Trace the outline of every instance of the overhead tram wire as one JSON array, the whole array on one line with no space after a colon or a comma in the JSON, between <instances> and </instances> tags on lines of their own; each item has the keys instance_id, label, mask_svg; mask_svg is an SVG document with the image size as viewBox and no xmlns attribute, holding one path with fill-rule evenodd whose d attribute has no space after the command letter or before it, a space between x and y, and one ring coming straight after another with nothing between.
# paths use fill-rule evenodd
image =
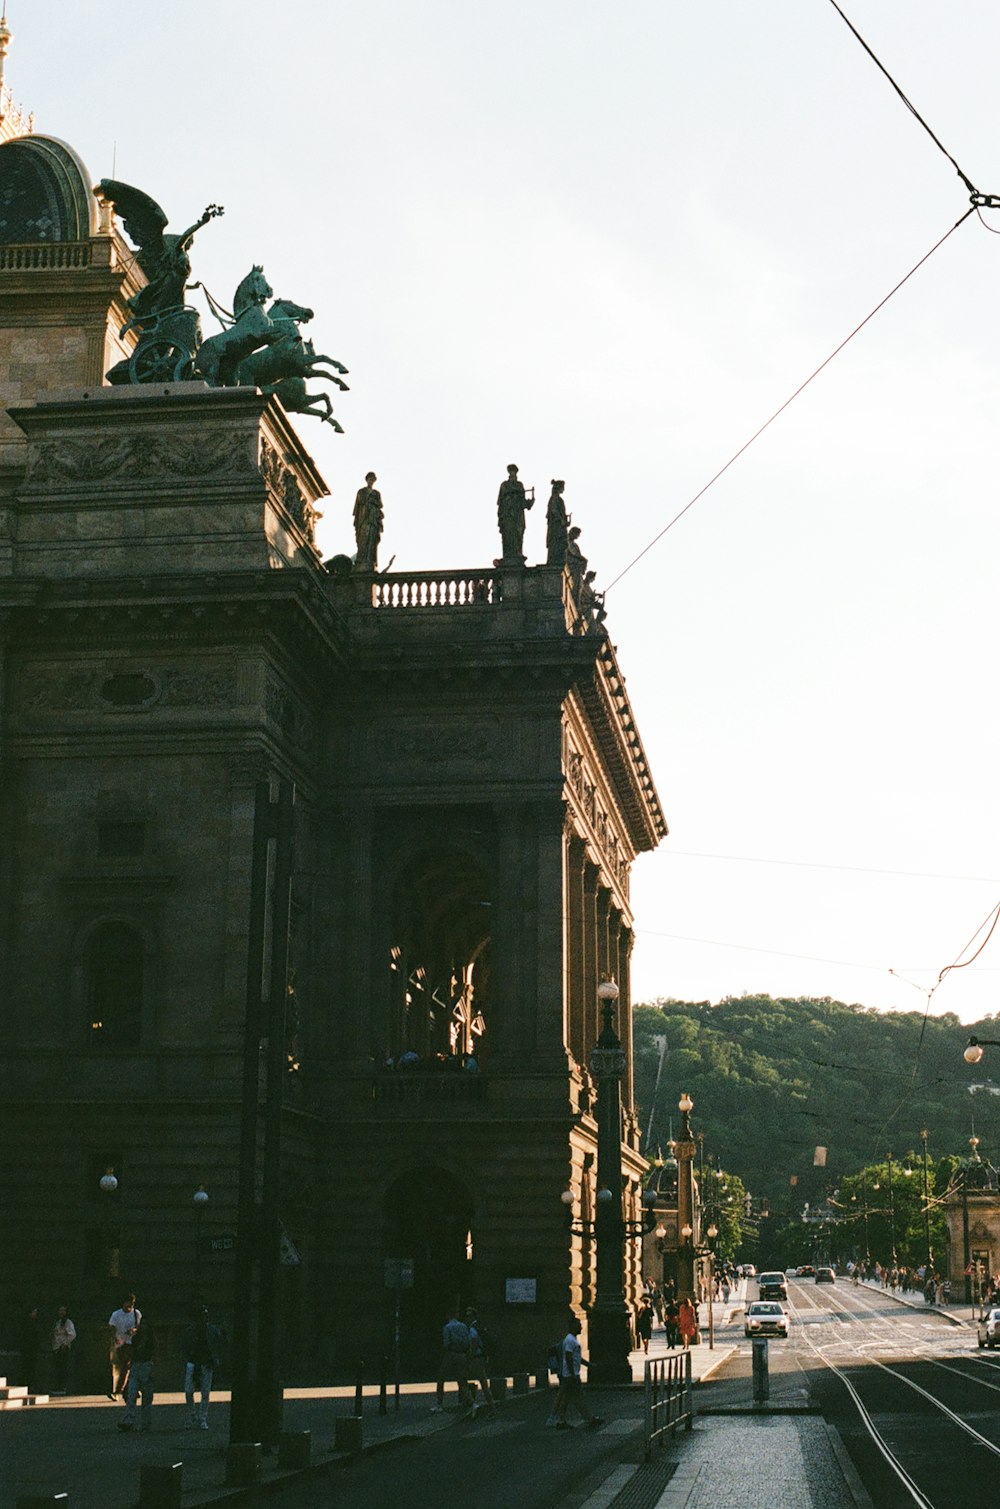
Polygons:
<instances>
[{"instance_id":1,"label":"overhead tram wire","mask_svg":"<svg viewBox=\"0 0 1000 1509\"><path fill-rule=\"evenodd\" d=\"M953 167L970 195L971 206L950 229L915 265L815 370L664 527L623 569L609 584L605 591L610 591L708 491L812 382L939 248L974 212L985 226L981 212L982 208L1000 208L1000 196L981 193L943 144L836 2L831 0L831 4L882 73L905 105Z\"/></svg>"},{"instance_id":2,"label":"overhead tram wire","mask_svg":"<svg viewBox=\"0 0 1000 1509\"><path fill-rule=\"evenodd\" d=\"M708 481L617 575L607 586L605 593L615 587L633 568L709 490L845 348L906 283L975 211L974 205L945 233L845 338L771 415Z\"/></svg>"}]
</instances>

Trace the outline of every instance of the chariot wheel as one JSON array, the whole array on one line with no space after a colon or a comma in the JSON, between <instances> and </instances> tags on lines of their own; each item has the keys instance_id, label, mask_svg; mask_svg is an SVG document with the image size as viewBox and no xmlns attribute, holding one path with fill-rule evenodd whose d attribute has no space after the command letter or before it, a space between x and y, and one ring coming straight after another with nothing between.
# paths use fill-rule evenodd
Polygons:
<instances>
[{"instance_id":1,"label":"chariot wheel","mask_svg":"<svg viewBox=\"0 0 1000 1509\"><path fill-rule=\"evenodd\" d=\"M191 375L192 361L190 353L183 347L171 340L154 337L140 342L129 361L129 371L132 382L138 384L183 381Z\"/></svg>"}]
</instances>

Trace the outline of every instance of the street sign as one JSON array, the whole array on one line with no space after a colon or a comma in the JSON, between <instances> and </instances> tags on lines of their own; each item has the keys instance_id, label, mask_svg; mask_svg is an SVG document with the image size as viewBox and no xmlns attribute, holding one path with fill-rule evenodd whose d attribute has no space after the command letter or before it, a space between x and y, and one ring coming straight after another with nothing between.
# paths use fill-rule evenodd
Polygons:
<instances>
[{"instance_id":1,"label":"street sign","mask_svg":"<svg viewBox=\"0 0 1000 1509\"><path fill-rule=\"evenodd\" d=\"M384 1283L386 1288L393 1289L412 1289L414 1284L414 1260L410 1258L385 1258L384 1263Z\"/></svg>"},{"instance_id":2,"label":"street sign","mask_svg":"<svg viewBox=\"0 0 1000 1509\"><path fill-rule=\"evenodd\" d=\"M236 1235L228 1233L224 1233L208 1238L208 1247L210 1252L224 1252L234 1250L236 1243Z\"/></svg>"}]
</instances>

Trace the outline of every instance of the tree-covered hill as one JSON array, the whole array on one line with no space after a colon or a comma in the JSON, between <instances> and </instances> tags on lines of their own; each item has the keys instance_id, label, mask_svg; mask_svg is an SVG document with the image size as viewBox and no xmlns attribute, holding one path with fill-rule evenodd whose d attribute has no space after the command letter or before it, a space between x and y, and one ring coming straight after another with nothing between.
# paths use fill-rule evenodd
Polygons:
<instances>
[{"instance_id":1,"label":"tree-covered hill","mask_svg":"<svg viewBox=\"0 0 1000 1509\"><path fill-rule=\"evenodd\" d=\"M973 1130L981 1139L981 1155L1000 1164L1000 1049L989 1049L979 1066L969 1067L961 1056L969 1034L1000 1039L1000 1022L992 1018L966 1027L953 1015L924 1018L922 1012L886 1013L834 1001L746 996L711 1004L663 1000L634 1009L636 1096L643 1136L652 1120L651 1151L663 1147L679 1124L678 1101L684 1090L693 1098L692 1126L704 1135L703 1158L740 1176L754 1197L767 1199L774 1216L801 1210L803 1202L821 1200L847 1174L892 1153L902 1160L920 1154L920 1130L926 1127L931 1161L952 1154L966 1155ZM660 1086L654 1094L659 1056L657 1038L668 1042ZM813 1166L816 1147L827 1148L826 1168Z\"/></svg>"}]
</instances>

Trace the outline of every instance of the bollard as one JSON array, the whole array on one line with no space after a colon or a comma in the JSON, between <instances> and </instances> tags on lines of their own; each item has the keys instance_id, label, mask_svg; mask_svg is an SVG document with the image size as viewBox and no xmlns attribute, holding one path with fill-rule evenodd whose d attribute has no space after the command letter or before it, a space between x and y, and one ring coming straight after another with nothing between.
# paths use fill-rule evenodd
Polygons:
<instances>
[{"instance_id":1,"label":"bollard","mask_svg":"<svg viewBox=\"0 0 1000 1509\"><path fill-rule=\"evenodd\" d=\"M228 1446L226 1458L226 1485L237 1487L253 1487L260 1483L262 1447L260 1443L235 1443Z\"/></svg>"},{"instance_id":2,"label":"bollard","mask_svg":"<svg viewBox=\"0 0 1000 1509\"><path fill-rule=\"evenodd\" d=\"M51 1509L51 1506L61 1506L61 1509L69 1509L70 1501L69 1495L65 1493L59 1493L50 1495L39 1495L19 1496L16 1501L16 1509Z\"/></svg>"},{"instance_id":3,"label":"bollard","mask_svg":"<svg viewBox=\"0 0 1000 1509\"><path fill-rule=\"evenodd\" d=\"M181 1509L183 1464L177 1463L149 1463L141 1465L140 1478L139 1509Z\"/></svg>"},{"instance_id":4,"label":"bollard","mask_svg":"<svg viewBox=\"0 0 1000 1509\"><path fill-rule=\"evenodd\" d=\"M385 1416L387 1412L388 1359L387 1357L383 1357L381 1367L378 1412L380 1416Z\"/></svg>"},{"instance_id":5,"label":"bollard","mask_svg":"<svg viewBox=\"0 0 1000 1509\"><path fill-rule=\"evenodd\" d=\"M753 1401L755 1405L762 1404L769 1398L768 1345L767 1338L753 1338L752 1345Z\"/></svg>"},{"instance_id":6,"label":"bollard","mask_svg":"<svg viewBox=\"0 0 1000 1509\"><path fill-rule=\"evenodd\" d=\"M311 1432L307 1430L289 1432L282 1432L279 1438L278 1449L278 1461L280 1466L295 1469L308 1468L311 1464Z\"/></svg>"},{"instance_id":7,"label":"bollard","mask_svg":"<svg viewBox=\"0 0 1000 1509\"><path fill-rule=\"evenodd\" d=\"M498 1403L505 1399L507 1388L507 1379L505 1375L489 1378L490 1392L495 1403Z\"/></svg>"},{"instance_id":8,"label":"bollard","mask_svg":"<svg viewBox=\"0 0 1000 1509\"><path fill-rule=\"evenodd\" d=\"M363 1421L356 1417L341 1416L336 1418L334 1451L356 1453L361 1451L363 1443Z\"/></svg>"},{"instance_id":9,"label":"bollard","mask_svg":"<svg viewBox=\"0 0 1000 1509\"><path fill-rule=\"evenodd\" d=\"M363 1394L364 1372L364 1360L358 1362L355 1392L354 1409L354 1417L361 1419L363 1412Z\"/></svg>"},{"instance_id":10,"label":"bollard","mask_svg":"<svg viewBox=\"0 0 1000 1509\"><path fill-rule=\"evenodd\" d=\"M535 1374L534 1388L539 1391L548 1391L550 1387L550 1375L547 1366L544 1371L540 1371Z\"/></svg>"},{"instance_id":11,"label":"bollard","mask_svg":"<svg viewBox=\"0 0 1000 1509\"><path fill-rule=\"evenodd\" d=\"M530 1380L528 1372L514 1372L512 1380L512 1390L513 1394L524 1394L530 1391Z\"/></svg>"}]
</instances>

